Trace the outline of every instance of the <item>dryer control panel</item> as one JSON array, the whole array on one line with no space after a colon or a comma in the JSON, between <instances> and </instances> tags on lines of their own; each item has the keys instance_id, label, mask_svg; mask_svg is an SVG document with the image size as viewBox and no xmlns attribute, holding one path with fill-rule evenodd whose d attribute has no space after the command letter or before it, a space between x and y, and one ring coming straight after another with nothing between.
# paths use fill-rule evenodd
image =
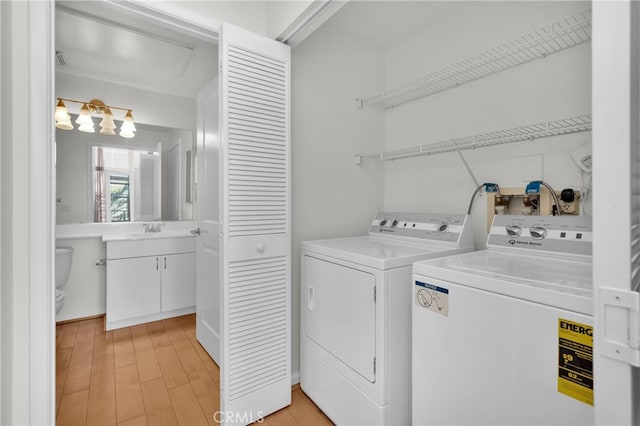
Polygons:
<instances>
[{"instance_id":1,"label":"dryer control panel","mask_svg":"<svg viewBox=\"0 0 640 426\"><path fill-rule=\"evenodd\" d=\"M516 215L495 215L487 243L488 248L509 248L582 255L592 255L592 241L593 235L591 218L582 216L538 216Z\"/></svg>"},{"instance_id":2,"label":"dryer control panel","mask_svg":"<svg viewBox=\"0 0 640 426\"><path fill-rule=\"evenodd\" d=\"M369 234L374 235L391 235L401 237L408 237L423 240L437 241L457 243L461 245L466 245L467 238L472 242L472 232L470 219L465 215L443 214L406 213L390 212L378 212L373 220L369 230Z\"/></svg>"}]
</instances>

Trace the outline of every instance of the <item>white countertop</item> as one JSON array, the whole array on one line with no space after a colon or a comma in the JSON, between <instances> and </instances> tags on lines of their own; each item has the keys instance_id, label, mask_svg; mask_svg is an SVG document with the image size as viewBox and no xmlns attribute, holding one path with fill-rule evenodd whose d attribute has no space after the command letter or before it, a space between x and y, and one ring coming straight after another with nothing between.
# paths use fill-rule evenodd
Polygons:
<instances>
[{"instance_id":1,"label":"white countertop","mask_svg":"<svg viewBox=\"0 0 640 426\"><path fill-rule=\"evenodd\" d=\"M98 239L104 241L115 241L149 239L168 238L192 237L190 231L196 229L196 224L192 221L169 221L167 222L145 222L123 223L90 223L62 224L56 225L56 240L61 241L94 239ZM161 224L162 231L155 233L145 233L143 225L146 223L151 224Z\"/></svg>"}]
</instances>

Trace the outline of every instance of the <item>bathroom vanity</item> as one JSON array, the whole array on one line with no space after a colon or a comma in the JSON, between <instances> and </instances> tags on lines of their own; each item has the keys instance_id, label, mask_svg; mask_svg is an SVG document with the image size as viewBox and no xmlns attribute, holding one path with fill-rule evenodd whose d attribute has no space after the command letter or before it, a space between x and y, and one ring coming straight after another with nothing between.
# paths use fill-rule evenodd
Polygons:
<instances>
[{"instance_id":1,"label":"bathroom vanity","mask_svg":"<svg viewBox=\"0 0 640 426\"><path fill-rule=\"evenodd\" d=\"M195 312L196 290L195 264L196 260L196 239L187 235L173 236L167 233L140 233L142 234L122 235L103 238L106 243L106 312L105 329L109 330L186 314Z\"/></svg>"}]
</instances>

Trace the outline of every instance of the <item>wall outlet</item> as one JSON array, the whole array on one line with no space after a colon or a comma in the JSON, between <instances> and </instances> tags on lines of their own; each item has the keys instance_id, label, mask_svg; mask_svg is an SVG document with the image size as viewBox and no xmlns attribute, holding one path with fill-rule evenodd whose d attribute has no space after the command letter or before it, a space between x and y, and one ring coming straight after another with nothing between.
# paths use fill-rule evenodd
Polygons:
<instances>
[{"instance_id":1,"label":"wall outlet","mask_svg":"<svg viewBox=\"0 0 640 426\"><path fill-rule=\"evenodd\" d=\"M580 192L575 190L575 198L573 202L567 202L560 200L560 206L562 214L573 215L579 215L579 208ZM560 192L556 192L559 199L560 197Z\"/></svg>"}]
</instances>

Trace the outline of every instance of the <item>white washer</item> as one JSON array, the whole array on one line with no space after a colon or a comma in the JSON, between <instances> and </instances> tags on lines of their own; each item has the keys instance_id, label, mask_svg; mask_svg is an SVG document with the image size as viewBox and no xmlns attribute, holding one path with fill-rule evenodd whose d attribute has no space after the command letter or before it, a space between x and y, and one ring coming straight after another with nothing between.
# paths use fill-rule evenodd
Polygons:
<instances>
[{"instance_id":1,"label":"white washer","mask_svg":"<svg viewBox=\"0 0 640 426\"><path fill-rule=\"evenodd\" d=\"M467 216L381 212L375 216L367 236L303 242L301 248L301 359L300 382L302 389L335 424L385 425L410 424L411 402L410 396L411 384L411 267L414 261L473 250L471 222Z\"/></svg>"},{"instance_id":2,"label":"white washer","mask_svg":"<svg viewBox=\"0 0 640 426\"><path fill-rule=\"evenodd\" d=\"M480 425L484 424L579 425L593 424L592 297L592 268L591 257L592 231L590 217L546 217L497 215L494 220L485 250L414 264L412 353L413 357L412 423L423 425Z\"/></svg>"}]
</instances>

